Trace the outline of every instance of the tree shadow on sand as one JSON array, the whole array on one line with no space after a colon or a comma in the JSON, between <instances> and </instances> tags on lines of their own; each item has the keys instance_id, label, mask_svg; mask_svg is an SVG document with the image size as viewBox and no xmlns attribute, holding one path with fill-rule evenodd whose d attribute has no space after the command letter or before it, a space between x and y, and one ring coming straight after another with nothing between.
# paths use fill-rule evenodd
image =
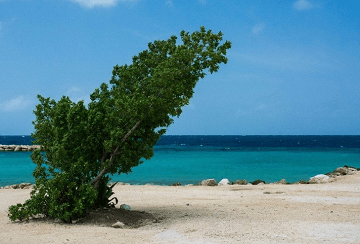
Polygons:
<instances>
[{"instance_id":1,"label":"tree shadow on sand","mask_svg":"<svg viewBox=\"0 0 360 244\"><path fill-rule=\"evenodd\" d=\"M85 225L89 226L110 227L117 222L121 222L125 225L121 228L139 228L139 227L154 223L159 223L162 217L156 217L152 214L141 211L126 210L118 208L113 207L111 208L101 208L94 210L89 211L87 215L84 217L74 221L71 223L66 223L58 219L54 219L49 217L39 216L31 218L27 221L40 223L39 222L52 224L73 225ZM19 220L14 222L20 222Z\"/></svg>"}]
</instances>

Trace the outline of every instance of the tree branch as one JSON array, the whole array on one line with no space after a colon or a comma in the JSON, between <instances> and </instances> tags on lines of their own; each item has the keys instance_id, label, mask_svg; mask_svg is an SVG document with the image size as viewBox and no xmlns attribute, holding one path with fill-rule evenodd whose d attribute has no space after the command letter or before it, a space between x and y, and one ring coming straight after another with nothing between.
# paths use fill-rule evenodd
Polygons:
<instances>
[{"instance_id":1,"label":"tree branch","mask_svg":"<svg viewBox=\"0 0 360 244\"><path fill-rule=\"evenodd\" d=\"M108 169L112 166L114 159L116 155L120 154L119 151L120 147L133 132L139 125L141 122L141 120L138 120L136 124L132 127L122 139L120 144L117 146L113 152L110 157L110 161L107 166L108 167L104 167L98 175L93 179L91 183L94 187L94 188L98 188L99 186L100 180L104 174L105 175L108 171Z\"/></svg>"}]
</instances>

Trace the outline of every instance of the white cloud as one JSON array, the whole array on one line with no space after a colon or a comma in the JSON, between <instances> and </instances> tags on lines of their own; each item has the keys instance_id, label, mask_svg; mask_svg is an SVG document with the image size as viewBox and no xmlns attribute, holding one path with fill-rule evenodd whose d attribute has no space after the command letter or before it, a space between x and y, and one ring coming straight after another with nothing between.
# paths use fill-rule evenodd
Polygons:
<instances>
[{"instance_id":1,"label":"white cloud","mask_svg":"<svg viewBox=\"0 0 360 244\"><path fill-rule=\"evenodd\" d=\"M78 3L82 6L89 8L98 7L111 7L116 5L118 1L119 2L134 2L138 0L70 0L70 1Z\"/></svg>"},{"instance_id":2,"label":"white cloud","mask_svg":"<svg viewBox=\"0 0 360 244\"><path fill-rule=\"evenodd\" d=\"M264 29L265 28L265 24L264 23L260 23L255 25L252 27L252 33L255 34L261 33Z\"/></svg>"},{"instance_id":3,"label":"white cloud","mask_svg":"<svg viewBox=\"0 0 360 244\"><path fill-rule=\"evenodd\" d=\"M315 6L312 3L306 0L299 0L293 3L294 10L295 9L300 11L303 10L311 9Z\"/></svg>"},{"instance_id":4,"label":"white cloud","mask_svg":"<svg viewBox=\"0 0 360 244\"><path fill-rule=\"evenodd\" d=\"M0 103L0 110L8 112L15 111L23 110L25 108L30 104L30 101L27 100L23 97L25 96L19 96L15 98L7 101Z\"/></svg>"}]
</instances>

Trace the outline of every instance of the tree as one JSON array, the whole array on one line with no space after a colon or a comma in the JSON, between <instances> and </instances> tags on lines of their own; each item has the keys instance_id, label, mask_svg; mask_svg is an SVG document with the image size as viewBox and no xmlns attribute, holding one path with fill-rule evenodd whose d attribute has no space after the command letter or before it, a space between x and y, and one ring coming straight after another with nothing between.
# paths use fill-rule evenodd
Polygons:
<instances>
[{"instance_id":1,"label":"tree","mask_svg":"<svg viewBox=\"0 0 360 244\"><path fill-rule=\"evenodd\" d=\"M153 155L153 147L169 125L173 123L173 118L181 115L183 106L187 105L194 92L195 85L208 72L217 72L221 63L227 63L226 52L232 46L229 41L222 42L222 33L215 34L201 26L200 31L190 33L182 31L180 35L182 43L177 45L177 37L173 36L167 40L150 42L147 49L132 58L132 64L114 67L109 85L104 83L90 95L91 101L86 107L83 101L76 103L64 96L58 101L38 96L40 102L34 112L37 118L33 123L36 131L32 134L36 144L41 144L41 150L34 151L31 158L37 166L33 173L36 182L30 198L23 204L14 205L9 207L9 216L11 220L21 220L39 214L61 219L67 222L85 215L87 210L101 206L109 205L112 189L108 185L111 175L131 172L131 168L141 164L143 159L150 159Z\"/></svg>"}]
</instances>

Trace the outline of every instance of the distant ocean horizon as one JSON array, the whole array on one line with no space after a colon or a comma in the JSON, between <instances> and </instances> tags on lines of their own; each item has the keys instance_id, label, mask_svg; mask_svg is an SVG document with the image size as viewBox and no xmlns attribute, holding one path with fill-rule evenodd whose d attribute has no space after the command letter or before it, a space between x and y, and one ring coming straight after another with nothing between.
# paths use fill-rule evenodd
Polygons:
<instances>
[{"instance_id":1,"label":"distant ocean horizon","mask_svg":"<svg viewBox=\"0 0 360 244\"><path fill-rule=\"evenodd\" d=\"M309 135L230 135L219 136L201 135L165 135L158 142L154 149L155 154L153 158L134 168L132 173L125 175L114 175L111 181L119 181L132 184L145 184L149 183L167 185L177 182L184 184L196 184L204 179L213 178L219 181L223 178L227 178L231 181L242 179L249 181L260 179L269 183L284 179L290 182L302 180L307 180L314 175L329 172L338 167L346 165L360 168L360 136L356 135L313 136ZM30 152L6 152L0 151L0 186L15 184L24 182L35 183L31 173L35 167L30 158ZM0 136L0 144L7 145L31 145L32 138L28 135L20 136Z\"/></svg>"}]
</instances>

